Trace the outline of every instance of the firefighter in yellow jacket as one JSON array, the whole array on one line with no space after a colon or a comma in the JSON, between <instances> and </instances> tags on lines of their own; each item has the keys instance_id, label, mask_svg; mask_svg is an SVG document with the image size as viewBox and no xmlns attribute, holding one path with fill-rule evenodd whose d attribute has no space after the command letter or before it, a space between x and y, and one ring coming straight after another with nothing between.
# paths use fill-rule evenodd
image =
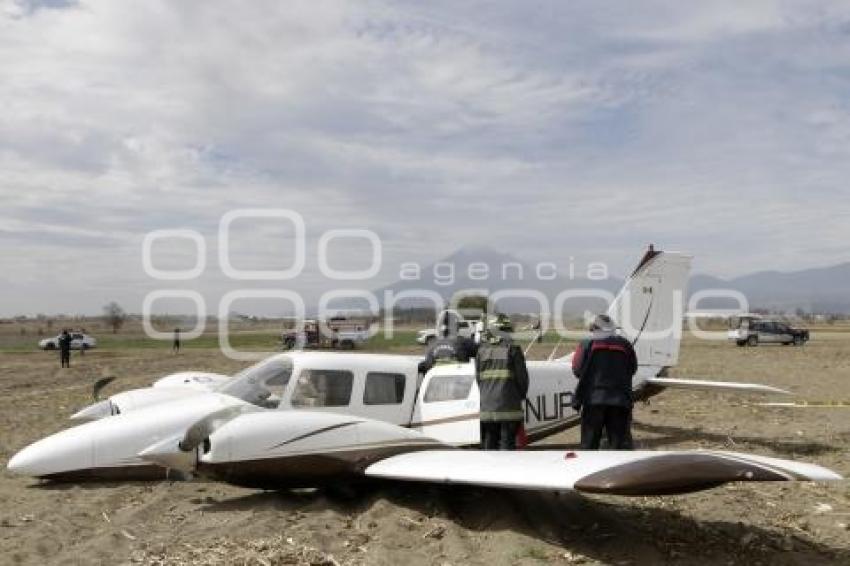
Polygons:
<instances>
[{"instance_id":1,"label":"firefighter in yellow jacket","mask_svg":"<svg viewBox=\"0 0 850 566\"><path fill-rule=\"evenodd\" d=\"M524 417L522 402L527 395L529 380L524 355L520 347L513 344L508 334L497 331L488 331L488 337L479 346L476 358L476 378L480 393L481 448L487 450L514 450L516 446L516 436Z\"/></svg>"}]
</instances>

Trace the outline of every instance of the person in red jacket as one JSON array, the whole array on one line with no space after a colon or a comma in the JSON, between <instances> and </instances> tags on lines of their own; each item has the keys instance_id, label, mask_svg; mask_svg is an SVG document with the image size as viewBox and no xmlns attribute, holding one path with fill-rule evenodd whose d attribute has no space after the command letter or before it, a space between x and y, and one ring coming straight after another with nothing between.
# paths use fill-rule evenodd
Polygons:
<instances>
[{"instance_id":1,"label":"person in red jacket","mask_svg":"<svg viewBox=\"0 0 850 566\"><path fill-rule=\"evenodd\" d=\"M599 449L603 431L605 431L610 449L632 449L631 425L633 404L632 379L637 370L637 358L632 343L617 334L614 322L606 314L596 316L590 327L591 336L577 345L572 362L572 370L578 381L572 404L581 414L581 445L583 449Z\"/></svg>"}]
</instances>

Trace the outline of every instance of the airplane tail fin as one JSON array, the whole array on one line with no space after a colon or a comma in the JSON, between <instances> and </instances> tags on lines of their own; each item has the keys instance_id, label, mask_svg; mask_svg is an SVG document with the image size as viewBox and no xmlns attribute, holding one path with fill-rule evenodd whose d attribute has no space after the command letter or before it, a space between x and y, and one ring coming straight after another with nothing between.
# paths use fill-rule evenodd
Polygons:
<instances>
[{"instance_id":1,"label":"airplane tail fin","mask_svg":"<svg viewBox=\"0 0 850 566\"><path fill-rule=\"evenodd\" d=\"M681 339L684 305L692 257L681 253L656 251L650 248L608 309L608 314L620 328L623 336L632 341L637 354L639 366L654 366L658 371L677 364Z\"/></svg>"},{"instance_id":2,"label":"airplane tail fin","mask_svg":"<svg viewBox=\"0 0 850 566\"><path fill-rule=\"evenodd\" d=\"M641 398L649 397L663 389L674 388L736 393L790 394L785 390L761 384L666 378L665 369L677 365L683 331L682 326L685 311L684 302L686 296L692 257L681 253L656 251L650 247L609 308L607 313L619 327L621 334L633 343L638 358L639 370L634 379Z\"/></svg>"}]
</instances>

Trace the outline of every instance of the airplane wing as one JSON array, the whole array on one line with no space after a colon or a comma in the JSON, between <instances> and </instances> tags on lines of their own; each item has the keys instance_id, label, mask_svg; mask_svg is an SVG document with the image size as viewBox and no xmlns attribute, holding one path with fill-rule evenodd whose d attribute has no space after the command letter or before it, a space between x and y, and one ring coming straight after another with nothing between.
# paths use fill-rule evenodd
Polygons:
<instances>
[{"instance_id":1,"label":"airplane wing","mask_svg":"<svg viewBox=\"0 0 850 566\"><path fill-rule=\"evenodd\" d=\"M820 466L773 458L730 452L692 450L663 452L652 451L514 451L427 450L393 456L375 463L364 469L367 476L387 479L533 490L573 490L583 492L635 496L678 494L708 489L728 482L743 481L814 481L842 479L840 475Z\"/></svg>"},{"instance_id":2,"label":"airplane wing","mask_svg":"<svg viewBox=\"0 0 850 566\"><path fill-rule=\"evenodd\" d=\"M647 384L665 388L694 389L722 392L755 393L762 393L791 395L791 392L771 386L761 384L703 380L666 378L658 377L651 377L644 380Z\"/></svg>"},{"instance_id":3,"label":"airplane wing","mask_svg":"<svg viewBox=\"0 0 850 566\"><path fill-rule=\"evenodd\" d=\"M183 434L137 453L145 461L170 468L175 467L238 485L266 489L312 486L364 477L437 483L450 483L530 490L567 491L639 496L689 493L736 481L811 481L843 479L838 474L816 465L761 456L719 451L566 451L562 450L494 451L454 449L416 431L363 417L308 410L260 410L228 409L207 416ZM185 451L197 455L186 460ZM205 449L196 451L202 441Z\"/></svg>"}]
</instances>

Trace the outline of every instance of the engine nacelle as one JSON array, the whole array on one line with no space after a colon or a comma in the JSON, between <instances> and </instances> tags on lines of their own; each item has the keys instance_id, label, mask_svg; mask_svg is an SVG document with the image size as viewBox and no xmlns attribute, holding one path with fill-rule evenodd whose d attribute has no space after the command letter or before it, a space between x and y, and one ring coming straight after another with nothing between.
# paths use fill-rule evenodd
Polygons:
<instances>
[{"instance_id":1,"label":"engine nacelle","mask_svg":"<svg viewBox=\"0 0 850 566\"><path fill-rule=\"evenodd\" d=\"M292 411L267 411L244 414L224 424L212 433L202 447L197 469L199 474L247 487L270 488L313 486L362 479L364 469L376 461L405 452L449 447L416 431L387 423L353 416L325 412L296 410Z\"/></svg>"},{"instance_id":2,"label":"engine nacelle","mask_svg":"<svg viewBox=\"0 0 850 566\"><path fill-rule=\"evenodd\" d=\"M115 394L106 399L85 407L70 417L72 421L89 421L129 412L161 403L192 397L204 392L211 392L224 381L230 378L226 375L202 372L178 372L166 376L156 381L151 387L135 389Z\"/></svg>"}]
</instances>

